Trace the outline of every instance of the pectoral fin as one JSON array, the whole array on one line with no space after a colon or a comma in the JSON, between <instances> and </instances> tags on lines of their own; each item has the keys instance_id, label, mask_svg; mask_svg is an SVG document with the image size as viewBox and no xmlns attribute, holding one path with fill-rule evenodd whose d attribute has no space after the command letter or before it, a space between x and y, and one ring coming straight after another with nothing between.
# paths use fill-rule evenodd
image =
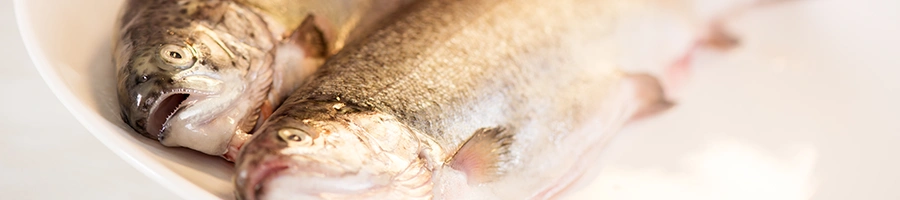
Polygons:
<instances>
[{"instance_id":1,"label":"pectoral fin","mask_svg":"<svg viewBox=\"0 0 900 200\"><path fill-rule=\"evenodd\" d=\"M257 123L261 123L263 122L270 117L273 112L274 112L274 108L271 101L267 100L262 103L260 110L260 115L261 121Z\"/></svg>"},{"instance_id":2,"label":"pectoral fin","mask_svg":"<svg viewBox=\"0 0 900 200\"><path fill-rule=\"evenodd\" d=\"M500 175L504 173L502 168L504 163L509 162L509 148L513 140L513 136L506 128L500 127L482 128L477 130L457 151L447 162L450 167L463 172L467 175L469 183L481 183L493 181Z\"/></svg>"},{"instance_id":3,"label":"pectoral fin","mask_svg":"<svg viewBox=\"0 0 900 200\"><path fill-rule=\"evenodd\" d=\"M316 26L315 16L309 15L289 37L289 41L299 46L303 50L306 57L313 57L324 58L327 56L328 48L323 32Z\"/></svg>"},{"instance_id":4,"label":"pectoral fin","mask_svg":"<svg viewBox=\"0 0 900 200\"><path fill-rule=\"evenodd\" d=\"M707 31L699 43L700 46L704 48L709 48L717 50L729 50L734 48L740 44L740 40L723 27L727 20L728 21L745 14L769 6L775 6L798 0L751 0L749 1L742 1L726 7L721 11L712 16L707 26Z\"/></svg>"},{"instance_id":5,"label":"pectoral fin","mask_svg":"<svg viewBox=\"0 0 900 200\"><path fill-rule=\"evenodd\" d=\"M711 17L703 20L701 32L694 44L684 50L683 54L676 58L672 64L666 67L660 81L670 100L677 99L681 87L685 85L692 73L692 68L691 63L696 53L701 50L711 50L723 52L733 49L742 44L740 38L727 29L725 23L753 11L764 8L767 6L774 6L798 0L750 0L748 1L734 2L733 5L726 6L716 5L723 10L715 11ZM721 2L710 1L718 4ZM710 6L708 5L696 5L699 6ZM729 5L727 3L722 5Z\"/></svg>"},{"instance_id":6,"label":"pectoral fin","mask_svg":"<svg viewBox=\"0 0 900 200\"><path fill-rule=\"evenodd\" d=\"M629 121L635 121L664 111L676 105L668 97L666 93L667 92L656 77L646 74L628 74L624 80L623 84L620 85L622 90L630 92L632 101L637 107L637 109Z\"/></svg>"}]
</instances>

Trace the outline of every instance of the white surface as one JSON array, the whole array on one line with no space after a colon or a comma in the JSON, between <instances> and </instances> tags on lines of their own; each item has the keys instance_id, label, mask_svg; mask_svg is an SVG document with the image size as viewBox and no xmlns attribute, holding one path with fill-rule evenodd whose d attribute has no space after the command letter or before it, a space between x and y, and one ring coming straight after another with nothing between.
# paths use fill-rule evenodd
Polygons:
<instances>
[{"instance_id":1,"label":"white surface","mask_svg":"<svg viewBox=\"0 0 900 200\"><path fill-rule=\"evenodd\" d=\"M622 133L606 152L604 170L590 188L577 194L575 198L608 199L791 199L900 199L900 192L897 187L900 176L900 144L900 57L897 50L900 45L900 0L869 1L807 0L763 10L738 19L730 24L745 38L743 46L727 55L706 55L697 66L696 73L679 106L655 119L632 127Z\"/></svg>"},{"instance_id":2,"label":"white surface","mask_svg":"<svg viewBox=\"0 0 900 200\"><path fill-rule=\"evenodd\" d=\"M130 128L121 121L115 94L115 78L111 55L111 36L118 13L124 1L111 0L59 1L23 1L15 1L16 15L22 39L34 64L49 87L65 106L101 142L126 161L179 196L192 199L213 199L222 198L233 199L231 179L234 171L232 165L223 159L182 148L165 148L156 141L134 134Z\"/></svg>"},{"instance_id":3,"label":"white surface","mask_svg":"<svg viewBox=\"0 0 900 200\"><path fill-rule=\"evenodd\" d=\"M900 179L900 163L895 152L900 152L900 124L895 122L900 118L900 58L895 50L900 44L900 1L806 0L756 12L730 23L745 40L742 47L726 54L704 54L689 87L685 89L681 104L663 115L632 126L611 143L600 166L604 169L593 185L574 195L575 199L809 199L900 199L900 190L894 190ZM222 188L228 178L227 171L208 171L224 168L224 164L188 151L163 149L151 141L127 132L110 109L116 105L104 101L111 93L109 64L108 44L112 10L118 10L118 5L101 0L69 1L29 1L42 12L28 14L29 20L42 20L48 24L31 26L35 37L42 38L31 51L39 60L46 76L52 78L62 73L67 78L50 82L65 102L94 131L108 134L100 139L140 170L130 169L81 128L35 76L12 28L3 28L4 51L1 56L10 69L1 76L5 94L12 97L2 98L5 133L0 141L0 192L15 199L122 198L172 199L174 194L161 188L174 189L178 195L200 198L231 194ZM9 6L3 6L4 27L11 27ZM142 171L164 185L152 183L137 171ZM198 192L199 188L210 189L212 193Z\"/></svg>"},{"instance_id":4,"label":"white surface","mask_svg":"<svg viewBox=\"0 0 900 200\"><path fill-rule=\"evenodd\" d=\"M34 68L22 43L16 25L11 0L0 0L0 44L4 44L0 51L0 58L3 62L3 73L0 73L0 92L6 96L0 99L0 125L4 132L0 137L0 193L5 199L177 199L175 195L136 170L111 152L95 138L68 112L51 92Z\"/></svg>"}]
</instances>

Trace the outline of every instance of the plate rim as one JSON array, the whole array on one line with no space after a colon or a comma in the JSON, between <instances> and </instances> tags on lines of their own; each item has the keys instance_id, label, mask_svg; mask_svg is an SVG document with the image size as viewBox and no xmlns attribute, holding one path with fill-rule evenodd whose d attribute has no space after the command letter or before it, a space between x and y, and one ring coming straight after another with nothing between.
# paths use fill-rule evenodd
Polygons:
<instances>
[{"instance_id":1,"label":"plate rim","mask_svg":"<svg viewBox=\"0 0 900 200\"><path fill-rule=\"evenodd\" d=\"M62 87L63 83L58 71L47 62L47 58L35 37L28 9L28 3L34 3L24 0L13 0L14 11L20 36L31 61L46 84L57 98L79 123L87 129L97 139L116 155L160 185L184 199L222 199L216 195L198 186L159 162L141 162L141 160L156 160L149 156L145 150L139 147L130 145L122 145L129 142L121 134L99 134L103 132L117 132L108 127L98 126L94 124L106 122L101 116L81 115L77 113L87 113L91 111L71 92ZM68 101L73 99L77 101Z\"/></svg>"}]
</instances>

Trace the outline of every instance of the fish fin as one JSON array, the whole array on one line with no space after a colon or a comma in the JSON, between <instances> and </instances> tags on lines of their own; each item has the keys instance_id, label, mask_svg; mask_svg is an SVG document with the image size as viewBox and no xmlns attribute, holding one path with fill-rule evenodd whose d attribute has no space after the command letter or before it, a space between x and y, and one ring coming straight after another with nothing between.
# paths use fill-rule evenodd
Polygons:
<instances>
[{"instance_id":1,"label":"fish fin","mask_svg":"<svg viewBox=\"0 0 900 200\"><path fill-rule=\"evenodd\" d=\"M316 57L323 58L328 56L328 47L323 32L316 25L316 20L314 15L308 15L298 28L293 31L289 37L289 41L298 46L303 50L306 57Z\"/></svg>"},{"instance_id":2,"label":"fish fin","mask_svg":"<svg viewBox=\"0 0 900 200\"><path fill-rule=\"evenodd\" d=\"M665 91L665 95L667 99L672 100L678 99L680 92L692 74L692 65L695 53L699 47L698 43L687 50L670 64L664 68L660 78L662 80L657 81L663 91Z\"/></svg>"},{"instance_id":3,"label":"fish fin","mask_svg":"<svg viewBox=\"0 0 900 200\"><path fill-rule=\"evenodd\" d=\"M467 176L470 183L482 183L492 181L504 172L500 165L508 160L509 148L513 139L511 133L505 127L493 127L491 128L482 128L477 130L456 152L448 161L449 166L454 169L464 172Z\"/></svg>"},{"instance_id":4,"label":"fish fin","mask_svg":"<svg viewBox=\"0 0 900 200\"><path fill-rule=\"evenodd\" d=\"M730 33L724 28L721 21L715 21L710 24L706 33L698 42L698 46L721 51L733 49L739 45L740 41L737 37Z\"/></svg>"},{"instance_id":5,"label":"fish fin","mask_svg":"<svg viewBox=\"0 0 900 200\"><path fill-rule=\"evenodd\" d=\"M714 12L707 24L705 33L699 42L699 46L716 50L729 50L734 48L740 44L740 40L728 31L725 27L726 21L730 20L753 11L769 6L775 6L786 3L793 2L799 2L803 0L751 0L738 3L735 5L727 6L718 12Z\"/></svg>"},{"instance_id":6,"label":"fish fin","mask_svg":"<svg viewBox=\"0 0 900 200\"><path fill-rule=\"evenodd\" d=\"M274 111L274 108L271 101L269 100L265 100L261 106L260 109L260 115L261 121L260 123L265 121L265 120L269 118Z\"/></svg>"},{"instance_id":7,"label":"fish fin","mask_svg":"<svg viewBox=\"0 0 900 200\"><path fill-rule=\"evenodd\" d=\"M669 99L677 99L678 94L685 83L690 78L692 69L691 62L699 50L710 50L724 52L734 49L741 45L741 39L727 29L726 24L728 21L745 14L769 6L774 6L795 1L803 1L801 0L749 0L751 1L736 3L738 4L723 7L722 10L712 12L710 16L703 21L701 33L696 41L668 66L665 68L661 78L662 85L666 92Z\"/></svg>"},{"instance_id":8,"label":"fish fin","mask_svg":"<svg viewBox=\"0 0 900 200\"><path fill-rule=\"evenodd\" d=\"M638 102L638 108L629 121L635 121L662 112L672 107L676 104L667 98L666 92L660 82L657 78L648 74L641 73L637 74L627 74L621 87L625 90L631 91L631 98Z\"/></svg>"}]
</instances>

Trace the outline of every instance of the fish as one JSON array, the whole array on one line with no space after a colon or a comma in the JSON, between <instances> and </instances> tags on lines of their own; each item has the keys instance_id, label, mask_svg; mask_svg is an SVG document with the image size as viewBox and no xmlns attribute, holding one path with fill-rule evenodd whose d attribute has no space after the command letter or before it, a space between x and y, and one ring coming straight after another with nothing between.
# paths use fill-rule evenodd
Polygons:
<instances>
[{"instance_id":1,"label":"fish","mask_svg":"<svg viewBox=\"0 0 900 200\"><path fill-rule=\"evenodd\" d=\"M243 143L260 123L328 57L336 53L345 45L363 37L379 26L382 18L408 4L410 0L155 0L129 0L123 7L113 37L113 62L117 72L117 97L123 121L137 133L169 147L184 147L210 155L220 156L233 161Z\"/></svg>"},{"instance_id":2,"label":"fish","mask_svg":"<svg viewBox=\"0 0 900 200\"><path fill-rule=\"evenodd\" d=\"M644 9L638 1L594 0L422 0L393 15L389 23L358 43L348 46L327 61L269 117L242 149L236 161L235 192L239 199L556 199L584 184L597 169L592 167L602 150L623 126L675 107L676 99L668 94L665 78L646 72L624 70L618 55L620 51L614 25L629 16L633 9ZM660 66L659 71L684 69L684 59L675 55L672 66ZM660 5L650 1L639 1L651 6ZM699 36L697 43L709 42ZM685 56L693 54L689 47Z\"/></svg>"}]
</instances>

